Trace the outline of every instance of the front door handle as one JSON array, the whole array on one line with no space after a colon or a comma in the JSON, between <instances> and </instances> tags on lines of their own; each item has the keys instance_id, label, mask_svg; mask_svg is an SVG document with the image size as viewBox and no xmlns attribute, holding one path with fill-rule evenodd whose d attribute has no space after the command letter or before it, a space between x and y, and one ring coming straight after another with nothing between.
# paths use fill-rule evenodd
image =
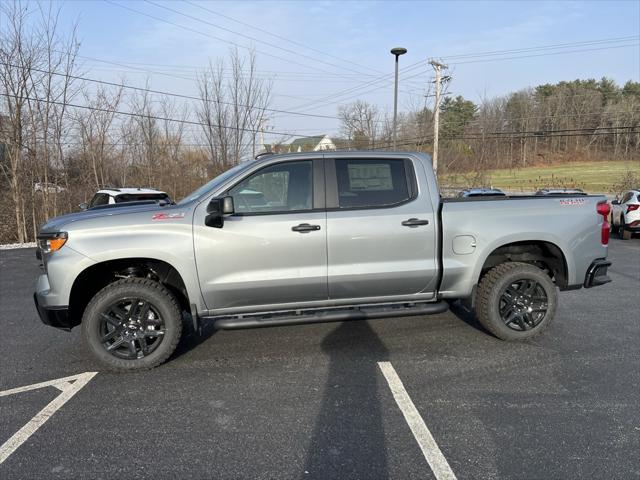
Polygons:
<instances>
[{"instance_id":1,"label":"front door handle","mask_svg":"<svg viewBox=\"0 0 640 480\"><path fill-rule=\"evenodd\" d=\"M403 221L402 224L403 226L414 227L426 225L430 224L428 220L423 220L415 218L410 218L410 219Z\"/></svg>"},{"instance_id":2,"label":"front door handle","mask_svg":"<svg viewBox=\"0 0 640 480\"><path fill-rule=\"evenodd\" d=\"M307 223L303 223L296 226L292 227L292 231L293 231L301 233L307 233L313 231L317 231L321 229L320 225L312 225Z\"/></svg>"}]
</instances>

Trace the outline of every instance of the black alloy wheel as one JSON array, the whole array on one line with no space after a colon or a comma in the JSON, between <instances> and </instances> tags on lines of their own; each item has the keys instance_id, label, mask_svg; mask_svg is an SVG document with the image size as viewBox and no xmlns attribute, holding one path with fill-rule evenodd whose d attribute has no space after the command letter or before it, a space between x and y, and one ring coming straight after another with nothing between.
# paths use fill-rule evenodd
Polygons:
<instances>
[{"instance_id":1,"label":"black alloy wheel","mask_svg":"<svg viewBox=\"0 0 640 480\"><path fill-rule=\"evenodd\" d=\"M557 287L546 270L534 264L510 261L498 265L490 269L482 278L477 288L475 303L475 311L478 319L484 328L500 339L512 341L523 341L534 337L546 329L554 318L557 305Z\"/></svg>"},{"instance_id":2,"label":"black alloy wheel","mask_svg":"<svg viewBox=\"0 0 640 480\"><path fill-rule=\"evenodd\" d=\"M95 358L108 368L115 370L128 371L154 368L168 359L176 349L182 333L182 313L175 295L163 284L148 278L131 277L113 282L101 289L90 301L84 311L82 321L82 328L84 343Z\"/></svg>"},{"instance_id":3,"label":"black alloy wheel","mask_svg":"<svg viewBox=\"0 0 640 480\"><path fill-rule=\"evenodd\" d=\"M124 298L113 303L105 308L101 314L100 325L101 343L108 353L116 357L124 359L140 359L152 353L161 343L166 332L164 322L157 310L149 301L138 298Z\"/></svg>"},{"instance_id":4,"label":"black alloy wheel","mask_svg":"<svg viewBox=\"0 0 640 480\"><path fill-rule=\"evenodd\" d=\"M524 331L533 329L543 321L548 309L548 301L546 293L543 287L537 281L530 279L521 279L511 283L502 292L500 298L499 309L500 315L505 325L513 330L520 331Z\"/></svg>"}]
</instances>

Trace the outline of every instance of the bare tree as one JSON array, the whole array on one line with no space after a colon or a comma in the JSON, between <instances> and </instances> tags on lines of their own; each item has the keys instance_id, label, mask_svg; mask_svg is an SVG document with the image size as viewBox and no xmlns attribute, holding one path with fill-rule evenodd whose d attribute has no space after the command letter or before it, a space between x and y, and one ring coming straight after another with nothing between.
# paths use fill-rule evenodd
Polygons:
<instances>
[{"instance_id":1,"label":"bare tree","mask_svg":"<svg viewBox=\"0 0 640 480\"><path fill-rule=\"evenodd\" d=\"M109 166L107 161L113 154L113 147L110 133L114 124L117 110L122 100L122 87L118 87L113 91L99 86L95 93L83 92L86 105L92 108L79 111L76 119L78 132L81 142L82 153L86 159L92 175L92 183L96 189L103 188L110 179L107 170Z\"/></svg>"},{"instance_id":2,"label":"bare tree","mask_svg":"<svg viewBox=\"0 0 640 480\"><path fill-rule=\"evenodd\" d=\"M7 114L5 133L8 163L2 166L2 171L10 186L12 207L14 211L16 239L25 242L29 237L33 238L37 224L48 216L49 211L57 212L57 198L50 199L50 194L59 191L50 185L52 168L60 165L65 111L64 107L72 95L70 74L74 68L78 45L75 39L75 28L67 38L61 35L58 28L58 10L46 9L39 4L34 5L16 1L0 3L4 27L0 32L0 84L2 88L2 104ZM31 228L27 227L27 208L31 206ZM42 200L36 198L36 183L41 185Z\"/></svg>"},{"instance_id":3,"label":"bare tree","mask_svg":"<svg viewBox=\"0 0 640 480\"><path fill-rule=\"evenodd\" d=\"M229 63L228 80L225 75L225 61L218 61L216 65L210 64L209 68L199 76L200 104L197 111L198 118L204 124L202 129L214 167L234 165L251 152L255 155L255 144L256 136L265 118L265 109L269 106L271 93L271 83L259 78L256 71L256 58L253 52L246 57L241 57L237 50L232 50Z\"/></svg>"},{"instance_id":4,"label":"bare tree","mask_svg":"<svg viewBox=\"0 0 640 480\"><path fill-rule=\"evenodd\" d=\"M350 146L354 148L375 148L379 131L382 130L379 126L381 119L378 108L370 103L360 100L358 100L347 105L339 107L338 114L341 124L341 132L346 138L350 142Z\"/></svg>"}]
</instances>

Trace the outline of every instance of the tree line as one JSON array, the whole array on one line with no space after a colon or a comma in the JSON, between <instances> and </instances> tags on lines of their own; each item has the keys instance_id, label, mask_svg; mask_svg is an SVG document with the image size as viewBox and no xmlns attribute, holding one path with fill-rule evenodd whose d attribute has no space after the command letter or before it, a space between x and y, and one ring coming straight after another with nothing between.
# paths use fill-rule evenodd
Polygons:
<instances>
[{"instance_id":1,"label":"tree line","mask_svg":"<svg viewBox=\"0 0 640 480\"><path fill-rule=\"evenodd\" d=\"M566 81L529 88L500 97L484 99L477 104L461 96L446 96L440 106L440 128L441 154L440 173L478 171L494 168L523 168L531 165L576 160L640 160L640 83L629 80L621 87L609 78ZM361 148L387 148L390 144L392 128L390 121L376 106L362 100L339 108L343 136L354 145ZM398 138L398 148L430 152L433 144L433 108L423 107L401 114L398 123Z\"/></svg>"},{"instance_id":2,"label":"tree line","mask_svg":"<svg viewBox=\"0 0 640 480\"><path fill-rule=\"evenodd\" d=\"M249 156L255 156L257 135L265 119L265 109L270 104L271 84L257 75L255 54L243 56L234 49L226 61L213 62L201 71L197 79L198 95L191 104L158 94L149 88L131 88L122 83L89 83L84 80L76 30L60 31L59 12L50 5L16 2L0 4L0 140L0 234L3 243L33 241L40 224L54 216L78 210L78 204L87 200L100 188L130 186L158 188L169 193L172 198L179 199L209 179Z\"/></svg>"},{"instance_id":3,"label":"tree line","mask_svg":"<svg viewBox=\"0 0 640 480\"><path fill-rule=\"evenodd\" d=\"M196 96L167 96L146 87L131 87L122 82L89 82L83 75L82 59L75 29L62 31L59 25L59 10L50 5L2 1L0 8L3 21L0 31L0 233L3 243L33 241L39 226L50 217L74 211L100 188L128 186L153 187L167 192L176 200L239 161L254 157L261 149L261 134L270 110L272 85L257 74L255 55L231 51L227 59L211 63L198 74ZM599 80L579 80L543 85L475 103L460 96L446 96L439 107L441 112L439 174L470 172L468 187L482 182L482 173L491 168L521 168L533 164L580 159L640 159L640 83L630 81L621 87L606 78ZM333 139L339 149L390 149L393 129L391 118L375 105L361 100L339 107L340 137ZM433 138L433 109L418 104L399 114L397 133L397 149L431 152ZM283 151L285 142L275 143L272 150Z\"/></svg>"}]
</instances>

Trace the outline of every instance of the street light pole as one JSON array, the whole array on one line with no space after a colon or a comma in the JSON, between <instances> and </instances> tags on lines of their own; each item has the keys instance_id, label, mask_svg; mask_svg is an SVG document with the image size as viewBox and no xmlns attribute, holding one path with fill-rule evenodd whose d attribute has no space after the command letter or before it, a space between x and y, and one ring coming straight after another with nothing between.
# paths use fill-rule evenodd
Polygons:
<instances>
[{"instance_id":1,"label":"street light pole","mask_svg":"<svg viewBox=\"0 0 640 480\"><path fill-rule=\"evenodd\" d=\"M395 55L395 73L394 96L394 103L393 126L393 149L396 149L397 120L397 108L398 86L398 57L406 53L407 53L407 49L400 47L395 48L391 49L391 54Z\"/></svg>"}]
</instances>

